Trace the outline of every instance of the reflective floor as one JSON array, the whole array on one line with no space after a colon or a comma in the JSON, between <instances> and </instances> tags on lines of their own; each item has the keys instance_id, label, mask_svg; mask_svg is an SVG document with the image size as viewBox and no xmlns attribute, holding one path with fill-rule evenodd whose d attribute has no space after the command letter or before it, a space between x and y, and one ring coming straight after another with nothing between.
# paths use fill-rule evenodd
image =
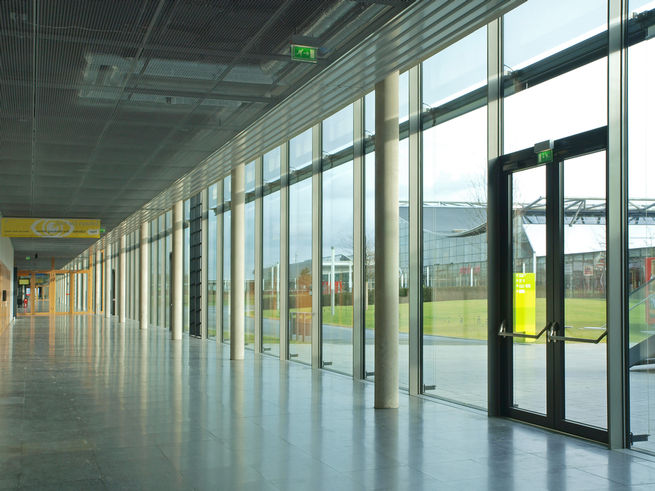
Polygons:
<instances>
[{"instance_id":1,"label":"reflective floor","mask_svg":"<svg viewBox=\"0 0 655 491\"><path fill-rule=\"evenodd\" d=\"M312 371L309 367L247 352L244 362L230 362L229 347L189 338L173 343L163 329L140 331L132 321L123 326L98 317L21 318L0 334L0 488L55 489L175 489L276 490L459 489L540 490L654 489L655 485L655 459L630 451L610 452L601 446L506 420L488 419L484 413L401 394L399 410L373 410L373 385L324 371Z\"/></svg>"}]
</instances>

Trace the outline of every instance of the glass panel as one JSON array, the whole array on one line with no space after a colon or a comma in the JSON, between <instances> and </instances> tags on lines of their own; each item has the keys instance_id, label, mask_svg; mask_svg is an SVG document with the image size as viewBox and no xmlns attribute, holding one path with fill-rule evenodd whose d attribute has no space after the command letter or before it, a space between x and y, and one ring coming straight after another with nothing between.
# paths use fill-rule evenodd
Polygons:
<instances>
[{"instance_id":1,"label":"glass panel","mask_svg":"<svg viewBox=\"0 0 655 491\"><path fill-rule=\"evenodd\" d=\"M365 351L365 370L367 378L373 378L375 369L375 287L375 169L375 153L371 152L365 156L365 273ZM368 104L368 95L365 103Z\"/></svg>"},{"instance_id":2,"label":"glass panel","mask_svg":"<svg viewBox=\"0 0 655 491\"><path fill-rule=\"evenodd\" d=\"M606 155L604 151L565 161L564 166L564 265L565 336L592 340L597 338L606 330L606 192L605 175ZM603 428L607 428L607 410L606 343L604 339L598 344L565 341L565 419Z\"/></svg>"},{"instance_id":3,"label":"glass panel","mask_svg":"<svg viewBox=\"0 0 655 491\"><path fill-rule=\"evenodd\" d=\"M231 329L230 322L230 308L231 286L231 268L230 264L231 258L231 211L224 211L223 220L223 329L222 338L224 342L229 342ZM227 176L224 180L224 205L229 207L231 199L231 177Z\"/></svg>"},{"instance_id":4,"label":"glass panel","mask_svg":"<svg viewBox=\"0 0 655 491\"><path fill-rule=\"evenodd\" d=\"M165 267L166 271L165 282L165 289L166 293L165 297L166 301L165 318L165 323L164 327L170 328L171 300L171 271L172 263L171 265L172 257L172 210L166 213L166 252Z\"/></svg>"},{"instance_id":5,"label":"glass panel","mask_svg":"<svg viewBox=\"0 0 655 491\"><path fill-rule=\"evenodd\" d=\"M156 325L164 328L165 322L165 311L167 307L165 301L165 276L166 272L165 267L167 258L166 257L165 220L165 216L161 215L159 218L159 225L160 237L158 240L158 275L157 273L158 282L156 286L157 294L157 303L158 321Z\"/></svg>"},{"instance_id":6,"label":"glass panel","mask_svg":"<svg viewBox=\"0 0 655 491\"><path fill-rule=\"evenodd\" d=\"M399 387L405 389L409 387L409 270L409 180L409 139L407 138L399 142L399 173L398 177L399 195L399 268L398 278L399 282L399 350L398 354L399 372Z\"/></svg>"},{"instance_id":7,"label":"glass panel","mask_svg":"<svg viewBox=\"0 0 655 491\"><path fill-rule=\"evenodd\" d=\"M183 331L188 332L190 321L190 291L189 287L190 283L190 227L188 226L190 218L190 200L185 200L184 203L184 261L183 259L184 269L183 290L184 302L183 311L184 309L183 326Z\"/></svg>"},{"instance_id":8,"label":"glass panel","mask_svg":"<svg viewBox=\"0 0 655 491\"><path fill-rule=\"evenodd\" d=\"M628 51L629 68L628 77L628 158L629 220L628 224L629 244L629 343L628 359L630 391L630 430L635 435L655 435L655 249L655 222L652 210L655 204L655 154L651 143L655 128L652 116L655 112L655 99L652 94L655 78L652 61L655 57L655 38L631 46ZM630 0L630 12L655 9L655 1ZM635 442L633 447L655 452L655 441L649 437L645 441Z\"/></svg>"},{"instance_id":9,"label":"glass panel","mask_svg":"<svg viewBox=\"0 0 655 491\"><path fill-rule=\"evenodd\" d=\"M323 121L323 154L333 155L345 149L350 148L350 154L352 158L353 130L353 106L349 105L330 117Z\"/></svg>"},{"instance_id":10,"label":"glass panel","mask_svg":"<svg viewBox=\"0 0 655 491\"><path fill-rule=\"evenodd\" d=\"M453 45L431 57L423 62L422 84L423 108L434 108L485 85L487 74L486 43L486 28L481 28ZM461 59L466 59L466 63L461 63Z\"/></svg>"},{"instance_id":11,"label":"glass panel","mask_svg":"<svg viewBox=\"0 0 655 491\"><path fill-rule=\"evenodd\" d=\"M279 357L280 323L280 309L279 300L280 287L279 283L280 277L280 190L263 197L263 273L262 277L263 343L264 351Z\"/></svg>"},{"instance_id":12,"label":"glass panel","mask_svg":"<svg viewBox=\"0 0 655 491\"><path fill-rule=\"evenodd\" d=\"M35 276L34 313L47 313L49 310L49 274L40 274L36 273ZM74 277L76 278L80 275L74 274ZM75 295L79 295L76 290Z\"/></svg>"},{"instance_id":13,"label":"glass panel","mask_svg":"<svg viewBox=\"0 0 655 491\"><path fill-rule=\"evenodd\" d=\"M158 311L157 306L157 300L156 289L158 274L158 251L156 239L158 231L158 223L156 219L150 222L149 257L150 282L149 287L150 294L149 313L149 324L157 326L157 315Z\"/></svg>"},{"instance_id":14,"label":"glass panel","mask_svg":"<svg viewBox=\"0 0 655 491\"><path fill-rule=\"evenodd\" d=\"M293 174L298 171L306 168L312 164L312 130L310 128L301 134L291 139L289 143L289 164L290 174Z\"/></svg>"},{"instance_id":15,"label":"glass panel","mask_svg":"<svg viewBox=\"0 0 655 491\"><path fill-rule=\"evenodd\" d=\"M352 352L353 300L352 296L353 250L353 170L352 161L323 172L323 250L322 273L322 357L324 366L343 373L352 374Z\"/></svg>"},{"instance_id":16,"label":"glass panel","mask_svg":"<svg viewBox=\"0 0 655 491\"><path fill-rule=\"evenodd\" d=\"M289 187L289 327L289 353L290 359L310 364L312 359L311 353L312 297L312 179L305 179Z\"/></svg>"},{"instance_id":17,"label":"glass panel","mask_svg":"<svg viewBox=\"0 0 655 491\"><path fill-rule=\"evenodd\" d=\"M513 309L512 330L517 333L534 334L546 325L546 273L545 268L546 246L545 194L546 182L545 166L514 173L512 177L512 239L513 261L512 273ZM546 353L544 336L537 340L515 338L513 344L513 405L519 408L546 414Z\"/></svg>"},{"instance_id":18,"label":"glass panel","mask_svg":"<svg viewBox=\"0 0 655 491\"><path fill-rule=\"evenodd\" d=\"M423 316L423 377L426 393L485 408L487 404L487 289L486 273L487 249L486 218L486 109L481 108L424 131L423 148Z\"/></svg>"},{"instance_id":19,"label":"glass panel","mask_svg":"<svg viewBox=\"0 0 655 491\"><path fill-rule=\"evenodd\" d=\"M605 125L607 121L607 57L597 60L546 81L525 79L531 72L520 71L529 64L536 73L547 68L537 64L538 60L543 59L594 35L600 35L607 43L607 34L602 34L607 28L607 2L602 0L582 0L578 2L543 0L532 0L506 14L504 24L504 60L507 76L513 83L506 84L506 97L504 105L504 152L510 152L531 146L540 141L560 138ZM569 53L569 58L575 57L574 53Z\"/></svg>"},{"instance_id":20,"label":"glass panel","mask_svg":"<svg viewBox=\"0 0 655 491\"><path fill-rule=\"evenodd\" d=\"M531 0L514 9L504 16L504 63L508 69L514 70L544 58L605 30L607 25L607 2L603 0L577 0L573 2L562 0Z\"/></svg>"},{"instance_id":21,"label":"glass panel","mask_svg":"<svg viewBox=\"0 0 655 491\"><path fill-rule=\"evenodd\" d=\"M208 270L207 274L208 280L207 290L208 306L208 328L207 330L209 338L215 338L217 322L216 314L217 271L217 211L218 201L217 190L218 186L215 184L208 188L208 248L207 246L208 256L207 264Z\"/></svg>"},{"instance_id":22,"label":"glass panel","mask_svg":"<svg viewBox=\"0 0 655 491\"><path fill-rule=\"evenodd\" d=\"M252 201L245 204L244 216L245 220L244 224L245 228L244 258L245 300L244 326L245 344L246 349L254 349L255 324L254 320L255 308L254 298L255 294L255 279L254 275L255 271L255 202Z\"/></svg>"}]
</instances>

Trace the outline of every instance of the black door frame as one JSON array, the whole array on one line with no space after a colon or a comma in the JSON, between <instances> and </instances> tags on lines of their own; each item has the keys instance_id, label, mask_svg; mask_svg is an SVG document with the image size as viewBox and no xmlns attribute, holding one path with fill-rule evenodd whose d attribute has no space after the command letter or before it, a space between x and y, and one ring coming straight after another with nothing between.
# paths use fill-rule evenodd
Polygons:
<instances>
[{"instance_id":1,"label":"black door frame","mask_svg":"<svg viewBox=\"0 0 655 491\"><path fill-rule=\"evenodd\" d=\"M512 272L513 268L512 233L512 194L511 177L514 172L546 165L546 191L547 197L546 212L547 242L546 246L547 296L555 301L548 302L547 319L563 319L564 282L563 253L564 213L562 205L563 179L563 161L605 150L607 146L607 126L553 141L553 159L551 163L539 164L538 157L533 148L526 149L503 155L494 162L492 178L498 185L497 201L489 213L498 213L500 229L489 239L498 241L495 248L499 253L495 260L499 261L498 295L494 295L494 299L499 302L500 321L505 321L507 332L511 333L513 292ZM546 342L547 377L546 384L547 414L543 415L512 406L513 373L512 338L498 335L499 325L495 330L498 337L498 357L499 411L501 415L601 442L608 443L608 430L589 426L564 419L565 400L564 379L564 342Z\"/></svg>"}]
</instances>

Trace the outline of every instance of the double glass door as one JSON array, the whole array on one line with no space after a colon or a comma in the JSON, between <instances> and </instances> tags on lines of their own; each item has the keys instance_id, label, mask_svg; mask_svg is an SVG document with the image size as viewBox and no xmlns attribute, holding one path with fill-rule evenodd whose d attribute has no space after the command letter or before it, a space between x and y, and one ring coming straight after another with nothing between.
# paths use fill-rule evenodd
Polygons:
<instances>
[{"instance_id":1,"label":"double glass door","mask_svg":"<svg viewBox=\"0 0 655 491\"><path fill-rule=\"evenodd\" d=\"M508 416L600 441L607 441L606 298L606 169L605 133L601 129L554 142L542 155L529 148L500 158L504 208L500 208L507 221L506 233L501 234L501 246L507 266L503 279L503 321L499 327L503 357L502 376L507 386L503 404Z\"/></svg>"}]
</instances>

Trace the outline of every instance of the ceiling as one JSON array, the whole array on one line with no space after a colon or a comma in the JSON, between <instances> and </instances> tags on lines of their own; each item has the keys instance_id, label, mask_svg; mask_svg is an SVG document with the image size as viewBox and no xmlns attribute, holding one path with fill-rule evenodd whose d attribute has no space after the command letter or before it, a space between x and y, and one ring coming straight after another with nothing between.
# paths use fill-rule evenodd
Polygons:
<instances>
[{"instance_id":1,"label":"ceiling","mask_svg":"<svg viewBox=\"0 0 655 491\"><path fill-rule=\"evenodd\" d=\"M153 0L131 1L81 0L7 0L0 2L0 212L3 216L51 218L96 218L109 231L288 96L411 4L413 0L350 1L346 0ZM95 240L63 239L13 239L16 267L35 269L49 269L52 257L59 268L90 246ZM311 64L290 61L290 42L319 45L319 63ZM38 260L25 261L26 255Z\"/></svg>"}]
</instances>

